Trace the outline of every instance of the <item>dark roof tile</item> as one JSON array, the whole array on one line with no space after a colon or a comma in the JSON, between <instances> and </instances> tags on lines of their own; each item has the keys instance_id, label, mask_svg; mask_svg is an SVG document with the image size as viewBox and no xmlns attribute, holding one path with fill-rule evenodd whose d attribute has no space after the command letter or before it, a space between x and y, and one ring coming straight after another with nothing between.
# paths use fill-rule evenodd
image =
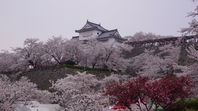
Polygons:
<instances>
[{"instance_id":1,"label":"dark roof tile","mask_svg":"<svg viewBox=\"0 0 198 111\"><path fill-rule=\"evenodd\" d=\"M74 31L77 32L79 32L77 33L88 31L94 30L98 30L104 32L108 31L108 30L104 28L99 24L93 23L89 21L87 21L87 23L83 26L84 27L79 30Z\"/></svg>"}]
</instances>

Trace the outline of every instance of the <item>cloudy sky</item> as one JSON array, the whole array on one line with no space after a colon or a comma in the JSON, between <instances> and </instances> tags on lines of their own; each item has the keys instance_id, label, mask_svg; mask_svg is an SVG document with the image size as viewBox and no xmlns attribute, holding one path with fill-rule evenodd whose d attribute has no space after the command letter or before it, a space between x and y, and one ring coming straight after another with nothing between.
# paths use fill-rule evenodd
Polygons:
<instances>
[{"instance_id":1,"label":"cloudy sky","mask_svg":"<svg viewBox=\"0 0 198 111\"><path fill-rule=\"evenodd\" d=\"M108 29L112 29L117 28L123 37L124 36L132 35L136 32L142 31L145 32L152 32L156 34L165 35L180 35L179 30L183 27L188 27L188 22L192 19L186 17L187 13L193 10L197 4L192 2L191 0L0 0L0 49L9 49L12 47L22 46L23 42L26 38L38 38L44 41L53 36L60 36L68 38L72 36L76 35L74 30L79 29L84 25L87 19L90 21L97 23L101 23L104 27Z\"/></svg>"}]
</instances>

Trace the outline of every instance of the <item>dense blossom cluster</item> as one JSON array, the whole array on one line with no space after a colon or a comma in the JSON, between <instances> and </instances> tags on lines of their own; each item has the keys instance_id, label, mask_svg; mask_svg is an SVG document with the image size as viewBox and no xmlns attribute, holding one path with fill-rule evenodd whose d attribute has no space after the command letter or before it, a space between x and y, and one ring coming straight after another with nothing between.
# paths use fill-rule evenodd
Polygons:
<instances>
[{"instance_id":1,"label":"dense blossom cluster","mask_svg":"<svg viewBox=\"0 0 198 111\"><path fill-rule=\"evenodd\" d=\"M151 33L138 32L136 33L132 36L129 36L125 37L129 39L127 40L130 42L138 41L151 40L163 38L167 37L169 36L164 36L158 35Z\"/></svg>"},{"instance_id":2,"label":"dense blossom cluster","mask_svg":"<svg viewBox=\"0 0 198 111\"><path fill-rule=\"evenodd\" d=\"M182 66L178 64L179 59L180 55L181 47L179 46L174 46L170 44L162 47L160 47L156 50L149 49L144 51L144 52L139 55L129 59L128 62L130 63L128 66L129 68L134 70L135 73L139 74L143 74L152 78L157 78L162 77L168 74L173 74L182 75L187 73L188 71L188 67L186 66ZM181 70L181 72L176 72L176 70Z\"/></svg>"},{"instance_id":3,"label":"dense blossom cluster","mask_svg":"<svg viewBox=\"0 0 198 111\"><path fill-rule=\"evenodd\" d=\"M194 19L190 22L189 23L189 27L185 28L184 28L180 31L186 35L189 34L192 34L197 35L198 33L198 23L197 19L198 13L198 6L193 10L195 11L190 12L188 15L188 16L193 18ZM197 2L197 0L193 0L193 2Z\"/></svg>"},{"instance_id":4,"label":"dense blossom cluster","mask_svg":"<svg viewBox=\"0 0 198 111\"><path fill-rule=\"evenodd\" d=\"M83 73L79 73L76 75L69 75L65 78L60 79L52 83L53 84L51 88L53 93L37 90L36 85L27 80L22 78L21 80L15 82L11 81L6 77L0 77L1 87L0 108L4 111L12 111L17 101L22 101L37 100L43 103L56 103L63 107L67 111L79 111L77 110L96 111L109 110L107 107L113 104L113 103L119 105L121 104L130 109L132 103L137 103L137 107L142 108L142 105L148 111L150 111L155 106L163 106L164 108L176 100L174 99L186 97L191 94L189 90L190 83L187 78L174 79L174 78L155 80L154 82L148 79L157 79L167 76L165 75L175 74L179 76L186 74L190 74L191 79L196 82L197 78L195 76L197 73L196 64L189 67L177 65L180 53L181 47L176 45L174 46L170 44L160 47L156 50L152 49L144 49L143 53L133 57L127 58L123 57L123 53L132 51L134 48L126 44L121 44L117 45L113 44L106 44L95 41L88 41L86 44L81 41L70 41L55 37L55 38L50 39L45 44L36 39L27 39L24 44L24 48L17 48L12 52L0 52L0 70L2 73L7 72L15 72L28 70L30 68L40 68L58 64L68 64L69 60L73 65L77 65L94 68L107 68L117 70L121 70L125 72L127 68L133 69L136 74L145 76L148 78L141 77L133 79L125 75L117 75L113 74L103 79L99 80L94 75ZM197 60L197 50L195 46L190 46L187 51L190 58ZM107 89L110 96L104 96L103 91L106 87ZM179 74L174 71L180 69L181 70ZM133 94L129 97L128 93ZM125 81L131 81L126 84ZM163 91L167 89L167 93ZM173 94L172 92L178 92ZM150 103L148 104L142 104L144 103Z\"/></svg>"},{"instance_id":5,"label":"dense blossom cluster","mask_svg":"<svg viewBox=\"0 0 198 111\"><path fill-rule=\"evenodd\" d=\"M59 80L54 83L53 82L52 89L54 89L55 90L53 100L54 102L59 104L63 107L64 107L66 111L81 111L79 110L88 111L103 111L103 108L107 107L110 103L109 104L109 99L103 95L103 91L102 89L109 85L109 80L112 81L111 80L121 81L128 78L127 76L114 75L114 74L110 76L105 78L102 80L98 80L96 77L96 76L90 74L86 74L86 72L82 73L78 72L78 74L73 76L74 75L69 75L65 78ZM113 83L114 83L113 81L111 82Z\"/></svg>"},{"instance_id":6,"label":"dense blossom cluster","mask_svg":"<svg viewBox=\"0 0 198 111\"><path fill-rule=\"evenodd\" d=\"M47 91L41 91L37 89L35 84L31 82L26 78L22 78L18 81L14 82L11 81L7 76L1 75L0 80L0 110L3 111L13 111L16 106L17 102L24 101L28 101L36 99L38 101L49 102L49 98L45 98L51 94Z\"/></svg>"},{"instance_id":7,"label":"dense blossom cluster","mask_svg":"<svg viewBox=\"0 0 198 111\"><path fill-rule=\"evenodd\" d=\"M178 62L183 49L177 44L167 44L162 46L146 48L144 47L133 47L125 43L110 43L100 42L96 40L83 41L75 40L68 40L61 37L54 37L47 40L47 42L43 42L37 39L25 39L23 47L13 49L12 52L4 51L0 52L0 73L5 73L0 75L0 111L12 111L15 109L17 102L23 102L35 100L44 103L55 103L60 105L66 111L110 111L119 109L130 110L151 111L157 109L159 106L167 109L179 99L189 97L193 94L198 95L198 77L197 75L198 71L196 62L198 61L198 52L196 44L188 46L186 50L188 57L194 61L186 66L181 66ZM51 81L52 85L49 90L52 92L46 91L38 90L36 85L26 78L20 75L24 72L30 69L37 69L49 67L62 64L82 66L82 67L97 68L112 70L119 72L126 72L129 74L125 75L110 74L112 75L100 79L95 75L79 72L73 75L69 73L66 78L59 79L55 81ZM181 30L185 34L198 34L198 22L195 18L198 14L198 7L188 15L194 18L189 24L190 26ZM157 39L164 36L154 35L156 34L140 32L129 38L127 42L132 42ZM114 107L110 109L107 107L114 105ZM4 76L9 73L11 77ZM193 87L192 80L194 83L195 88L191 89Z\"/></svg>"},{"instance_id":8,"label":"dense blossom cluster","mask_svg":"<svg viewBox=\"0 0 198 111\"><path fill-rule=\"evenodd\" d=\"M107 44L93 40L87 41L85 44L83 41L67 40L60 37L54 37L50 39L45 43L42 42L37 39L26 39L24 42L24 47L16 48L11 52L5 51L0 53L0 72L11 72L15 71L27 70L31 68L40 68L52 66L59 64L69 64L82 66L86 67L97 68L103 68L119 70L123 70L124 68L124 64L125 60L123 59L122 58L122 50L126 50L132 48L125 44L118 44L114 43L110 44Z\"/></svg>"},{"instance_id":9,"label":"dense blossom cluster","mask_svg":"<svg viewBox=\"0 0 198 111\"><path fill-rule=\"evenodd\" d=\"M60 37L56 37L49 39L45 44L37 39L29 39L25 40L23 48L17 48L12 52L0 52L0 72L14 72L27 70L31 68L40 68L47 67L59 64L69 64L93 68L102 68L111 70L111 69L124 72L129 69L133 69L133 72L141 74L150 75L151 77L159 75L167 74L168 71L175 70L182 70L181 72L186 73L186 67L178 65L178 61L181 48L180 46L174 46L170 44L169 45L161 46L158 50L154 49L146 49L140 54L133 57L126 58L125 52L131 52L133 49L133 47L126 44L125 43L119 44L114 43L110 44L99 42L95 40L91 40L84 43L83 41L67 40ZM190 52L195 52L194 50Z\"/></svg>"}]
</instances>

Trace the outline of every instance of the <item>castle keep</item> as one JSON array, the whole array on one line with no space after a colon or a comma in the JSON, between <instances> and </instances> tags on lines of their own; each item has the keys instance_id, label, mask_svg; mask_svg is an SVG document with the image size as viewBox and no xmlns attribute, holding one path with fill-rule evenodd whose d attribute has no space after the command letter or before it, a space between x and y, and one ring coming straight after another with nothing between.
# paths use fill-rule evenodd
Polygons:
<instances>
[{"instance_id":1,"label":"castle keep","mask_svg":"<svg viewBox=\"0 0 198 111\"><path fill-rule=\"evenodd\" d=\"M100 41L107 41L111 40L119 42L125 41L124 40L119 33L117 29L110 30L106 29L99 24L93 23L87 20L86 24L81 28L81 29L74 31L80 35L72 37L72 39L77 40L84 40L82 41L86 40L85 41L87 40L96 39Z\"/></svg>"}]
</instances>

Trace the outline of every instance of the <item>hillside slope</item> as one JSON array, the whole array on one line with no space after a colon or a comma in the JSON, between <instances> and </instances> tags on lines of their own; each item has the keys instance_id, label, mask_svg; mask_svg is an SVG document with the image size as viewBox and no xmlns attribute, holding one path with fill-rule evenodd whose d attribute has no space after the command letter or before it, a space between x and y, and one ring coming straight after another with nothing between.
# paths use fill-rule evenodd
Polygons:
<instances>
[{"instance_id":1,"label":"hillside slope","mask_svg":"<svg viewBox=\"0 0 198 111\"><path fill-rule=\"evenodd\" d=\"M43 69L34 69L23 73L22 76L26 76L27 77L33 82L37 84L39 89L44 89L42 90L48 89L51 85L50 81L57 81L55 80L60 79L65 77L69 74L77 74L78 70L80 72L86 71L84 70L72 68L68 68L63 66L53 66L55 67L51 67ZM112 75L110 74L114 72L109 71L99 71L93 70L91 71L89 70L85 72L96 75L99 79L104 77L107 76Z\"/></svg>"}]
</instances>

